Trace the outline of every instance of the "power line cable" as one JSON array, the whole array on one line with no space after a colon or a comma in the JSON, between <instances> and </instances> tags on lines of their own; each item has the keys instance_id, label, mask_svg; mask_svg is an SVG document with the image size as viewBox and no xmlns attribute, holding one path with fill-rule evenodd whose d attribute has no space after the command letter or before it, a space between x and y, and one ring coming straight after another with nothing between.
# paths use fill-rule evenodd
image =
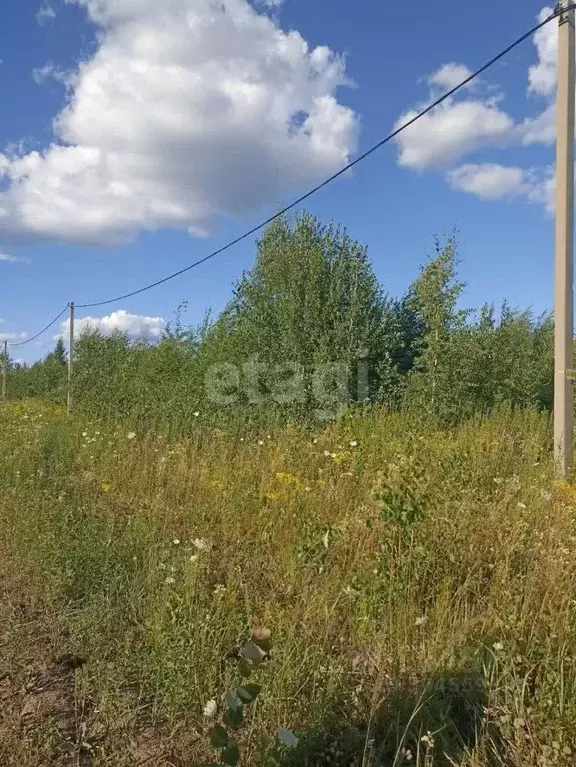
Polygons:
<instances>
[{"instance_id":1,"label":"power line cable","mask_svg":"<svg viewBox=\"0 0 576 767\"><path fill-rule=\"evenodd\" d=\"M29 343L35 340L41 335L52 327L65 313L68 309L68 304L54 319L34 335L32 337L27 339L20 342L9 342L9 346L21 346Z\"/></svg>"},{"instance_id":2,"label":"power line cable","mask_svg":"<svg viewBox=\"0 0 576 767\"><path fill-rule=\"evenodd\" d=\"M77 308L90 308L102 306L129 298L142 293L167 282L183 274L217 256L256 233L294 208L368 157L381 147L385 145L471 82L522 43L533 35L561 13L574 10L576 3L566 7L558 6L548 17L518 38L512 43L465 79L400 126L391 133L341 169L276 213L228 243L200 259L177 271L167 276L136 290L106 300L89 303L77 304Z\"/></svg>"}]
</instances>

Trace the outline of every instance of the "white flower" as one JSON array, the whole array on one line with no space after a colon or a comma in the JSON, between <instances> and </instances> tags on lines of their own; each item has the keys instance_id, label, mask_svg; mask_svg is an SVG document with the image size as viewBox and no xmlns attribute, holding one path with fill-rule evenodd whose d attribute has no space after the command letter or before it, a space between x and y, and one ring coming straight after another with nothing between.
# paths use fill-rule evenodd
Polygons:
<instances>
[{"instance_id":1,"label":"white flower","mask_svg":"<svg viewBox=\"0 0 576 767\"><path fill-rule=\"evenodd\" d=\"M85 437L87 437L88 434L85 430L83 433L82 431L82 436Z\"/></svg>"},{"instance_id":2,"label":"white flower","mask_svg":"<svg viewBox=\"0 0 576 767\"><path fill-rule=\"evenodd\" d=\"M127 435L127 439L130 440L132 440L136 437L136 433L134 432L129 432Z\"/></svg>"},{"instance_id":3,"label":"white flower","mask_svg":"<svg viewBox=\"0 0 576 767\"><path fill-rule=\"evenodd\" d=\"M330 457L331 454L330 451L326 450L324 450L324 453L323 453L325 457Z\"/></svg>"},{"instance_id":4,"label":"white flower","mask_svg":"<svg viewBox=\"0 0 576 767\"><path fill-rule=\"evenodd\" d=\"M495 651L501 651L504 649L504 645L500 642L495 642L492 646Z\"/></svg>"},{"instance_id":5,"label":"white flower","mask_svg":"<svg viewBox=\"0 0 576 767\"><path fill-rule=\"evenodd\" d=\"M416 618L415 623L416 626L422 626L426 624L427 620L427 616L420 616Z\"/></svg>"},{"instance_id":6,"label":"white flower","mask_svg":"<svg viewBox=\"0 0 576 767\"><path fill-rule=\"evenodd\" d=\"M258 440L258 444L259 446L263 446L264 445L264 441L262 440Z\"/></svg>"},{"instance_id":7,"label":"white flower","mask_svg":"<svg viewBox=\"0 0 576 767\"><path fill-rule=\"evenodd\" d=\"M546 501L550 501L552 497L551 493L545 489L541 489L540 492L542 498Z\"/></svg>"},{"instance_id":8,"label":"white flower","mask_svg":"<svg viewBox=\"0 0 576 767\"><path fill-rule=\"evenodd\" d=\"M189 560L191 563L195 563L198 559L198 555L193 555L191 556L190 556Z\"/></svg>"},{"instance_id":9,"label":"white flower","mask_svg":"<svg viewBox=\"0 0 576 767\"><path fill-rule=\"evenodd\" d=\"M219 594L225 591L226 591L226 587L222 584L217 584L214 589L213 593L215 594Z\"/></svg>"},{"instance_id":10,"label":"white flower","mask_svg":"<svg viewBox=\"0 0 576 767\"><path fill-rule=\"evenodd\" d=\"M193 414L194 417L199 417L200 413L199 411L195 411Z\"/></svg>"},{"instance_id":11,"label":"white flower","mask_svg":"<svg viewBox=\"0 0 576 767\"><path fill-rule=\"evenodd\" d=\"M214 698L207 701L203 709L203 713L206 718L211 719L216 715L217 709L217 703Z\"/></svg>"},{"instance_id":12,"label":"white flower","mask_svg":"<svg viewBox=\"0 0 576 767\"><path fill-rule=\"evenodd\" d=\"M179 545L180 544L180 540L177 538L176 537L173 541L174 546L175 545Z\"/></svg>"},{"instance_id":13,"label":"white flower","mask_svg":"<svg viewBox=\"0 0 576 767\"><path fill-rule=\"evenodd\" d=\"M358 444L356 440L351 440L349 443L350 447L354 448L357 447Z\"/></svg>"},{"instance_id":14,"label":"white flower","mask_svg":"<svg viewBox=\"0 0 576 767\"><path fill-rule=\"evenodd\" d=\"M209 545L205 540L200 538L196 538L192 543L193 546L200 551L209 549Z\"/></svg>"},{"instance_id":15,"label":"white flower","mask_svg":"<svg viewBox=\"0 0 576 767\"><path fill-rule=\"evenodd\" d=\"M526 504L522 502L518 502L517 505L518 508L522 509L526 509Z\"/></svg>"},{"instance_id":16,"label":"white flower","mask_svg":"<svg viewBox=\"0 0 576 767\"><path fill-rule=\"evenodd\" d=\"M171 576L169 576L165 578L165 583L168 584L174 584L175 582L175 578Z\"/></svg>"}]
</instances>

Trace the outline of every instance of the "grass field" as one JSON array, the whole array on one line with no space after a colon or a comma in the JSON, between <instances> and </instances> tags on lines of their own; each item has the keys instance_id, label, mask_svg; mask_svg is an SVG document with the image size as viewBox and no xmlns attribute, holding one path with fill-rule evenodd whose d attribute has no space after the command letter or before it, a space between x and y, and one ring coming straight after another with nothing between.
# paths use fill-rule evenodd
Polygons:
<instances>
[{"instance_id":1,"label":"grass field","mask_svg":"<svg viewBox=\"0 0 576 767\"><path fill-rule=\"evenodd\" d=\"M461 765L466 767L573 765L576 758L576 487L552 482L549 424L543 415L501 413L447 432L437 431L406 415L354 415L316 432L293 426L255 434L212 429L199 415L194 433L178 442L130 428L66 419L59 409L28 401L0 409L0 576L2 587L0 658L0 765L24 767L51 765L199 765L219 761L206 733L225 710L225 694L238 676L239 651L254 625L265 625L272 634L272 650L251 678L263 688L238 733L241 765L335 766ZM278 727L296 733L298 744L277 746Z\"/></svg>"}]
</instances>

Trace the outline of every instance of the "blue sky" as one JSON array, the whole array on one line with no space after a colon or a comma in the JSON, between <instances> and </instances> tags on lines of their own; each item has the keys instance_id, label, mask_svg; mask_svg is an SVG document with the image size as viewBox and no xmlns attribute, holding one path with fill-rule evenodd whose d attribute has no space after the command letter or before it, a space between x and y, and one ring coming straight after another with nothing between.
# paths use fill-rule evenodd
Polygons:
<instances>
[{"instance_id":1,"label":"blue sky","mask_svg":"<svg viewBox=\"0 0 576 767\"><path fill-rule=\"evenodd\" d=\"M350 0L221 0L220 9L210 0L21 0L3 7L0 29L0 302L0 336L15 340L33 333L70 300L87 303L132 290L207 254L325 177L390 131L399 119L479 65L535 23L544 3L525 0L521 11L503 10L501 0L455 8L452 0L412 5ZM307 208L323 219L338 221L369 248L374 267L387 292L397 295L405 290L432 249L433 236L458 227L462 277L468 284L466 305L508 299L513 305L549 310L552 297L553 223L551 212L556 23L552 21L536 40L525 44L439 112L308 201ZM254 245L249 240L186 275L132 299L92 311L104 330L115 326L156 337L181 300L188 300L187 321L199 322L207 308L221 309L235 280L253 263ZM30 360L49 351L57 328L42 337L42 343L14 348L12 356Z\"/></svg>"}]
</instances>

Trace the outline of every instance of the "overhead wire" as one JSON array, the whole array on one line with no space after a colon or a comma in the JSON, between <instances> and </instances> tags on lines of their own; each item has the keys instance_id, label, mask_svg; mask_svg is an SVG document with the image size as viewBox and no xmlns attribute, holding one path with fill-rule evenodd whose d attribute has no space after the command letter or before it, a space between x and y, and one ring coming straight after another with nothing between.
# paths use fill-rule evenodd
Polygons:
<instances>
[{"instance_id":1,"label":"overhead wire","mask_svg":"<svg viewBox=\"0 0 576 767\"><path fill-rule=\"evenodd\" d=\"M9 346L21 346L29 343L37 339L41 335L52 327L65 313L68 309L70 305L66 305L62 311L58 315L39 331L31 337L19 342L9 342Z\"/></svg>"},{"instance_id":2,"label":"overhead wire","mask_svg":"<svg viewBox=\"0 0 576 767\"><path fill-rule=\"evenodd\" d=\"M135 290L105 300L76 304L77 308L95 308L133 297L159 286L193 269L223 253L254 234L292 210L377 151L473 81L555 18L576 8L576 2L566 6L557 5L551 14L530 29L455 86L436 99L396 128L384 138L376 143L345 166L277 212L224 245L190 264L160 279ZM48 324L30 338L20 342L11 342L10 346L19 346L32 342L54 325L67 310L68 305Z\"/></svg>"}]
</instances>

